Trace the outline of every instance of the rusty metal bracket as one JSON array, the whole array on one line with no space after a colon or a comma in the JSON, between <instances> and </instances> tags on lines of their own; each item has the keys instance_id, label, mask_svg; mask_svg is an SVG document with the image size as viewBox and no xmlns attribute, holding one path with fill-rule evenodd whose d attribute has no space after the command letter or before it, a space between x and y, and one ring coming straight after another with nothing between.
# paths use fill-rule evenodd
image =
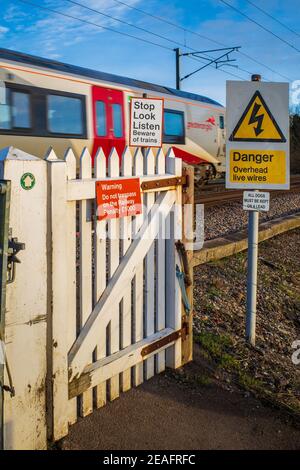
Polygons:
<instances>
[{"instance_id":1,"label":"rusty metal bracket","mask_svg":"<svg viewBox=\"0 0 300 470\"><path fill-rule=\"evenodd\" d=\"M14 237L16 238L9 237L8 242L8 251L7 272L8 270L7 284L14 282L16 273L16 264L21 263L21 262L17 256L16 256L21 250L25 250L25 243L19 242L18 243L18 238Z\"/></svg>"},{"instance_id":2,"label":"rusty metal bracket","mask_svg":"<svg viewBox=\"0 0 300 470\"><path fill-rule=\"evenodd\" d=\"M185 314L182 318L182 340L184 341L189 334L190 332L190 328L189 317L186 315Z\"/></svg>"},{"instance_id":3,"label":"rusty metal bracket","mask_svg":"<svg viewBox=\"0 0 300 470\"><path fill-rule=\"evenodd\" d=\"M146 181L141 184L141 189L144 190L149 190L154 189L165 188L175 186L185 186L187 183L187 178L186 176L183 176L179 177L175 177L159 179L154 180Z\"/></svg>"},{"instance_id":4,"label":"rusty metal bracket","mask_svg":"<svg viewBox=\"0 0 300 470\"><path fill-rule=\"evenodd\" d=\"M189 327L187 322L184 322L181 329L176 331L149 345L143 348L141 352L141 356L144 357L173 342L179 339L180 338L185 339L188 334Z\"/></svg>"},{"instance_id":5,"label":"rusty metal bracket","mask_svg":"<svg viewBox=\"0 0 300 470\"><path fill-rule=\"evenodd\" d=\"M192 285L192 283L190 273L190 269L187 256L187 252L185 248L185 246L181 240L178 240L175 244L178 252L182 261L183 266L185 275L185 283L187 287Z\"/></svg>"}]
</instances>

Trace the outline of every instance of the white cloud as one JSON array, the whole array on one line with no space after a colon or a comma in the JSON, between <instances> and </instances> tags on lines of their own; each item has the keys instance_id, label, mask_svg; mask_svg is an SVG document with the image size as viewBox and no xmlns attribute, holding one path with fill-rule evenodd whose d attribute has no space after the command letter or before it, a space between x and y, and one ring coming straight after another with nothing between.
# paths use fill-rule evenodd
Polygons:
<instances>
[{"instance_id":1,"label":"white cloud","mask_svg":"<svg viewBox=\"0 0 300 470\"><path fill-rule=\"evenodd\" d=\"M14 22L14 30L21 30L18 28L22 25L23 31L34 38L32 43L33 49L38 49L38 54L53 58L62 51L62 46L66 47L83 42L92 36L107 31L100 26L118 30L126 26L108 17L74 4L68 3L66 1L48 0L44 3L45 7L49 8L65 15L65 16L48 11L32 7L27 14L25 19L22 9L12 6L8 8L5 14L6 21ZM78 2L90 8L111 16L125 20L126 16L132 12L124 5L118 4L112 0L78 0ZM130 5L137 5L141 0L131 0ZM98 27L93 25L94 22Z\"/></svg>"},{"instance_id":2,"label":"white cloud","mask_svg":"<svg viewBox=\"0 0 300 470\"><path fill-rule=\"evenodd\" d=\"M9 31L9 28L2 26L0 26L0 37L2 36Z\"/></svg>"}]
</instances>

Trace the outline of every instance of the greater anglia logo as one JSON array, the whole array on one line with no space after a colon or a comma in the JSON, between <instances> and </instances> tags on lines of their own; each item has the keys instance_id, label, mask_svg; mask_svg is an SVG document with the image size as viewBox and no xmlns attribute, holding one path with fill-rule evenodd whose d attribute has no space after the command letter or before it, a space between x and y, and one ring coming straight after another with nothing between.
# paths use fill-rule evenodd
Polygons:
<instances>
[{"instance_id":1,"label":"greater anglia logo","mask_svg":"<svg viewBox=\"0 0 300 470\"><path fill-rule=\"evenodd\" d=\"M205 122L212 123L210 124L215 125L216 124L215 119L215 118L216 117L212 116L208 118Z\"/></svg>"},{"instance_id":2,"label":"greater anglia logo","mask_svg":"<svg viewBox=\"0 0 300 470\"><path fill-rule=\"evenodd\" d=\"M210 116L209 118L202 122L193 122L189 121L187 124L188 129L194 128L195 129L201 129L207 131L211 131L216 124L215 118L214 116Z\"/></svg>"}]
</instances>

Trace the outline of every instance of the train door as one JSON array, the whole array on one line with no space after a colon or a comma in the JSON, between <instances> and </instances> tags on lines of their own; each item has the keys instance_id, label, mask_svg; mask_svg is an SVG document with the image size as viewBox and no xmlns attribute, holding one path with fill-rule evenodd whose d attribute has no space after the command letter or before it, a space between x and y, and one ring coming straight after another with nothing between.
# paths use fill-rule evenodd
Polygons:
<instances>
[{"instance_id":1,"label":"train door","mask_svg":"<svg viewBox=\"0 0 300 470\"><path fill-rule=\"evenodd\" d=\"M124 99L122 91L118 90L95 86L92 86L93 123L94 140L93 145L92 156L94 157L99 147L102 147L107 157L114 146L120 155L121 155L125 147L125 136L124 113Z\"/></svg>"},{"instance_id":2,"label":"train door","mask_svg":"<svg viewBox=\"0 0 300 470\"><path fill-rule=\"evenodd\" d=\"M221 170L221 172L225 171L225 126L224 115L219 115L218 120L219 120L218 124L218 128L217 130L218 134L217 138L218 148L217 158L221 161L221 165L218 169L219 173Z\"/></svg>"}]
</instances>

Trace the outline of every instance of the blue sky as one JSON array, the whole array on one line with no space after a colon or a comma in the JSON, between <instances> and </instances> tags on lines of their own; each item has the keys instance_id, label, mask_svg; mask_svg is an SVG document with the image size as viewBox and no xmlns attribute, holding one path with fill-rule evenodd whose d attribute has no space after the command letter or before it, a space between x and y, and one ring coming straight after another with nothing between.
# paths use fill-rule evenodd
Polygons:
<instances>
[{"instance_id":1,"label":"blue sky","mask_svg":"<svg viewBox=\"0 0 300 470\"><path fill-rule=\"evenodd\" d=\"M250 56L290 79L291 84L300 78L300 53L277 39L225 5L219 0L123 0L128 4L195 32L204 37L200 37L131 9L113 0L76 0L80 3L170 39L168 41L128 26L64 0L28 0L34 3L92 22L163 45L171 50L153 46L89 24L55 14L23 3L18 0L0 0L1 11L0 22L0 46L87 67L175 87L175 62L173 49L177 42L182 44L181 49L187 52L192 49L205 50L217 48L219 43L225 46L241 46L241 52ZM232 73L244 79L249 79L249 74L240 69L262 74L263 79L274 81L288 81L279 75L239 53L233 53L236 63L241 69L226 66L219 70L209 67L183 82L182 89L209 96L224 103L226 79L235 79L224 72ZM300 6L300 0L251 0L257 5L267 11L299 35L293 33L259 11L245 0L225 0L300 50L300 28L298 14ZM201 65L188 58L182 58L182 74L186 75ZM300 99L298 92L294 91L293 100ZM298 90L300 82L292 86Z\"/></svg>"}]
</instances>

